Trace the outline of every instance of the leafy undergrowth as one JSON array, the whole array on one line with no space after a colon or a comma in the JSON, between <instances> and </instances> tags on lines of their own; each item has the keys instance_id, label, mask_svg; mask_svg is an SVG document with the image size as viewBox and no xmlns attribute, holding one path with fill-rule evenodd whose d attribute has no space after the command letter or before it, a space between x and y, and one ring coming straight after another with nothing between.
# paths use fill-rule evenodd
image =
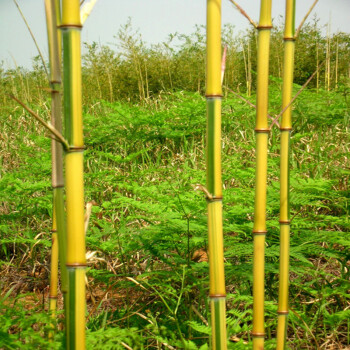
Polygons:
<instances>
[{"instance_id":1,"label":"leafy undergrowth","mask_svg":"<svg viewBox=\"0 0 350 350\"><path fill-rule=\"evenodd\" d=\"M164 93L142 105L100 101L85 108L85 201L94 203L86 238L88 251L87 286L87 349L207 349L211 330L209 326L206 202L203 193L195 190L197 184L205 184L205 99L198 94L180 92L171 94ZM338 93L304 91L294 105L294 129L291 140L291 213L292 218L290 307L288 345L290 349L346 349L350 342L349 254L349 141L348 137L349 107L343 95ZM52 322L46 314L47 305L50 244L50 217L52 212L50 184L50 141L43 136L43 130L17 107L1 120L2 130L0 137L0 236L0 283L2 294L0 301L0 348L63 348L62 312L59 313L56 330L50 345L47 341ZM227 95L223 100L223 160L225 267L227 291L227 317L229 349L250 349L252 321L252 239L255 169L255 111L237 98ZM279 260L279 131L274 127L269 140L268 232L266 247L266 349L274 349L277 321L278 264ZM278 113L280 102L279 86L276 82L271 91L271 111ZM47 104L42 102L36 109L44 113Z\"/></svg>"}]
</instances>

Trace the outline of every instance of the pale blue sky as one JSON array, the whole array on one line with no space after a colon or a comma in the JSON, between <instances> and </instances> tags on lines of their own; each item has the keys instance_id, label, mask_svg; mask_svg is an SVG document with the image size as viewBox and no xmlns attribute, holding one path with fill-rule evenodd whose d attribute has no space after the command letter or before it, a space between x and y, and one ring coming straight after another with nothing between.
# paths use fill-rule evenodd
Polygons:
<instances>
[{"instance_id":1,"label":"pale blue sky","mask_svg":"<svg viewBox=\"0 0 350 350\"><path fill-rule=\"evenodd\" d=\"M104 44L117 43L113 36L117 33L120 26L125 24L130 16L134 30L138 28L145 42L155 44L164 41L170 33L178 32L185 34L192 33L196 24L205 25L206 9L206 0L100 0L87 20L82 33L82 41L90 43L94 41ZM17 65L31 68L31 58L37 55L37 51L18 11L12 0L0 0L0 61L4 62L4 68L13 68L15 60ZM350 33L350 0L319 0L310 18L316 13L322 24L327 24L331 18L331 32L341 31ZM23 11L36 37L42 51L46 58L47 52L47 44L45 24L45 18L43 0L17 0ZM249 25L247 21L233 6L228 0L222 0L223 23L230 23L234 25L237 31L244 30ZM258 21L260 1L256 0L236 0L254 20ZM297 0L297 23L299 23L314 0ZM284 15L284 0L273 0L273 18Z\"/></svg>"}]
</instances>

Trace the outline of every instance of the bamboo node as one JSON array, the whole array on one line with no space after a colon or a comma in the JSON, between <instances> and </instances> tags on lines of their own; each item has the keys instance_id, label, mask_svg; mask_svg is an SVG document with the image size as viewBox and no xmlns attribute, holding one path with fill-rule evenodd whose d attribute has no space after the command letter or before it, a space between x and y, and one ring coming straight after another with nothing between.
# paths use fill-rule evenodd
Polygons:
<instances>
[{"instance_id":1,"label":"bamboo node","mask_svg":"<svg viewBox=\"0 0 350 350\"><path fill-rule=\"evenodd\" d=\"M52 188L55 189L63 188L65 186L62 184L58 184L60 185L52 185Z\"/></svg>"},{"instance_id":2,"label":"bamboo node","mask_svg":"<svg viewBox=\"0 0 350 350\"><path fill-rule=\"evenodd\" d=\"M258 133L269 133L270 131L270 129L268 128L255 128L255 132Z\"/></svg>"},{"instance_id":3,"label":"bamboo node","mask_svg":"<svg viewBox=\"0 0 350 350\"><path fill-rule=\"evenodd\" d=\"M264 29L268 30L273 28L273 26L271 25L258 25L257 28L259 30L264 30Z\"/></svg>"},{"instance_id":4,"label":"bamboo node","mask_svg":"<svg viewBox=\"0 0 350 350\"><path fill-rule=\"evenodd\" d=\"M222 94L208 94L208 95L206 94L205 96L207 99L212 98L214 99L215 98L221 99L223 96Z\"/></svg>"},{"instance_id":5,"label":"bamboo node","mask_svg":"<svg viewBox=\"0 0 350 350\"><path fill-rule=\"evenodd\" d=\"M66 267L85 267L88 265L85 263L66 263Z\"/></svg>"},{"instance_id":6,"label":"bamboo node","mask_svg":"<svg viewBox=\"0 0 350 350\"><path fill-rule=\"evenodd\" d=\"M253 235L266 235L267 233L267 231L259 230L253 230Z\"/></svg>"},{"instance_id":7,"label":"bamboo node","mask_svg":"<svg viewBox=\"0 0 350 350\"><path fill-rule=\"evenodd\" d=\"M57 26L59 29L63 29L76 28L81 29L83 26L80 24L64 24Z\"/></svg>"},{"instance_id":8,"label":"bamboo node","mask_svg":"<svg viewBox=\"0 0 350 350\"><path fill-rule=\"evenodd\" d=\"M226 293L222 294L210 294L209 297L212 298L226 298Z\"/></svg>"},{"instance_id":9,"label":"bamboo node","mask_svg":"<svg viewBox=\"0 0 350 350\"><path fill-rule=\"evenodd\" d=\"M210 203L213 202L222 201L223 197L222 199L222 196L215 196L217 197L211 196L210 198L206 197L206 201Z\"/></svg>"},{"instance_id":10,"label":"bamboo node","mask_svg":"<svg viewBox=\"0 0 350 350\"><path fill-rule=\"evenodd\" d=\"M280 131L292 131L292 127L280 127Z\"/></svg>"},{"instance_id":11,"label":"bamboo node","mask_svg":"<svg viewBox=\"0 0 350 350\"><path fill-rule=\"evenodd\" d=\"M296 41L296 38L294 37L284 37L283 40L286 41Z\"/></svg>"},{"instance_id":12,"label":"bamboo node","mask_svg":"<svg viewBox=\"0 0 350 350\"><path fill-rule=\"evenodd\" d=\"M52 85L56 84L60 85L61 84L61 80L51 80L49 83Z\"/></svg>"},{"instance_id":13,"label":"bamboo node","mask_svg":"<svg viewBox=\"0 0 350 350\"><path fill-rule=\"evenodd\" d=\"M70 146L68 150L67 149L67 153L78 152L83 152L85 150L85 146L80 147L76 146Z\"/></svg>"},{"instance_id":14,"label":"bamboo node","mask_svg":"<svg viewBox=\"0 0 350 350\"><path fill-rule=\"evenodd\" d=\"M289 313L289 311L277 311L277 314L280 315L288 315Z\"/></svg>"},{"instance_id":15,"label":"bamboo node","mask_svg":"<svg viewBox=\"0 0 350 350\"><path fill-rule=\"evenodd\" d=\"M267 333L261 332L253 332L251 333L252 337L253 337L257 338L255 337L260 337L264 338L266 334Z\"/></svg>"},{"instance_id":16,"label":"bamboo node","mask_svg":"<svg viewBox=\"0 0 350 350\"><path fill-rule=\"evenodd\" d=\"M49 299L58 299L58 297L57 296L49 295Z\"/></svg>"},{"instance_id":17,"label":"bamboo node","mask_svg":"<svg viewBox=\"0 0 350 350\"><path fill-rule=\"evenodd\" d=\"M57 232L57 229L51 229L50 232L53 233Z\"/></svg>"},{"instance_id":18,"label":"bamboo node","mask_svg":"<svg viewBox=\"0 0 350 350\"><path fill-rule=\"evenodd\" d=\"M292 221L288 220L279 220L279 222L282 226L282 224L286 225L290 225L290 222Z\"/></svg>"}]
</instances>

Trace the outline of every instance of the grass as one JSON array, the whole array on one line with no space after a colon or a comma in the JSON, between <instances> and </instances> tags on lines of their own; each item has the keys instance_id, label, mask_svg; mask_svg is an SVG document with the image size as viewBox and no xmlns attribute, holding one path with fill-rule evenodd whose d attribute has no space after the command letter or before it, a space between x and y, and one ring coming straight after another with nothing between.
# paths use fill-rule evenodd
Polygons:
<instances>
[{"instance_id":1,"label":"grass","mask_svg":"<svg viewBox=\"0 0 350 350\"><path fill-rule=\"evenodd\" d=\"M205 184L205 98L199 94L180 91L175 93L162 93L144 103L110 102L99 100L84 106L85 140L85 203L95 201L86 238L88 254L87 283L87 344L90 349L171 349L175 348L208 349L209 322L208 287L206 204L203 192L195 190L196 184ZM294 105L294 129L291 140L291 213L292 219L290 305L288 336L288 349L345 349L350 346L349 253L349 143L348 135L349 107L346 93L305 90ZM45 336L48 330L46 312L47 306L50 241L50 219L52 211L50 184L50 140L44 137L45 131L18 107L7 106L1 120L2 130L0 137L0 266L1 308L0 348L48 348ZM227 293L227 323L230 349L251 349L252 303L252 239L254 191L254 132L255 110L228 94L223 100L223 160L225 260ZM268 208L268 231L266 249L266 349L274 349L277 318L279 231L279 130L274 129L269 139ZM279 112L281 82L274 79L271 88L271 114ZM48 103L32 101L32 108L45 116ZM60 324L51 347L60 349L63 335Z\"/></svg>"}]
</instances>

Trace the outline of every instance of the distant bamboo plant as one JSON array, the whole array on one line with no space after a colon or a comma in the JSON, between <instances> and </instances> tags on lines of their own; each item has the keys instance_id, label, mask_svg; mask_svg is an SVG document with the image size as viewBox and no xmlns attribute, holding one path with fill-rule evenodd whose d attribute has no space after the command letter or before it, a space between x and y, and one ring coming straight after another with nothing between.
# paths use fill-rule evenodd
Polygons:
<instances>
[{"instance_id":1,"label":"distant bamboo plant","mask_svg":"<svg viewBox=\"0 0 350 350\"><path fill-rule=\"evenodd\" d=\"M268 122L268 88L269 66L270 33L272 28L271 15L271 0L261 0L260 17L258 28L258 42L257 65L257 100L256 105L257 109L256 118L256 177L255 194L254 225L253 229L254 241L253 274L253 329L252 333L253 339L253 349L259 350L264 348L264 338L265 334L264 327L264 282L265 252L266 220L266 201L267 179L267 154L269 129Z\"/></svg>"},{"instance_id":2,"label":"distant bamboo plant","mask_svg":"<svg viewBox=\"0 0 350 350\"><path fill-rule=\"evenodd\" d=\"M290 104L292 97L294 61L295 41L295 0L286 0L285 30L284 33L284 54L283 77L282 104L282 108L283 112L280 126L281 136L280 165L280 260L280 273L279 290L278 313L277 344L277 349L281 350L285 349L285 342L287 326L288 310L288 295L289 273L290 221L289 198L289 159L290 137L292 127L291 116L292 108Z\"/></svg>"},{"instance_id":3,"label":"distant bamboo plant","mask_svg":"<svg viewBox=\"0 0 350 350\"><path fill-rule=\"evenodd\" d=\"M58 277L58 255L60 259L61 275L61 289L65 300L66 299L67 287L67 275L65 262L66 250L66 232L65 228L63 190L64 185L63 176L63 151L61 143L54 139L51 144L52 160L52 177L53 199L52 245L51 268L50 291L50 310L54 312L56 308ZM62 133L61 98L61 36L57 26L60 24L60 7L59 0L45 0L45 5L47 26L49 53L51 100L51 123L59 133Z\"/></svg>"},{"instance_id":4,"label":"distant bamboo plant","mask_svg":"<svg viewBox=\"0 0 350 350\"><path fill-rule=\"evenodd\" d=\"M82 106L81 79L81 26L79 0L62 0L62 22L61 26L63 35L64 87L64 109L66 138L69 144L69 148L65 155L67 226L67 258L68 286L67 319L68 328L67 333L68 349L85 349L85 309L86 305L85 294L85 268L86 264L85 249L84 216L83 162L83 152L84 148L83 137Z\"/></svg>"},{"instance_id":5,"label":"distant bamboo plant","mask_svg":"<svg viewBox=\"0 0 350 350\"><path fill-rule=\"evenodd\" d=\"M223 245L222 208L221 154L221 101L222 97L221 78L221 0L207 0L207 53L206 80L207 116L207 149L206 153L207 163L207 187L208 221L209 259L210 281L210 296L212 327L212 349L226 349L226 319L225 302L226 298L224 268Z\"/></svg>"}]
</instances>

